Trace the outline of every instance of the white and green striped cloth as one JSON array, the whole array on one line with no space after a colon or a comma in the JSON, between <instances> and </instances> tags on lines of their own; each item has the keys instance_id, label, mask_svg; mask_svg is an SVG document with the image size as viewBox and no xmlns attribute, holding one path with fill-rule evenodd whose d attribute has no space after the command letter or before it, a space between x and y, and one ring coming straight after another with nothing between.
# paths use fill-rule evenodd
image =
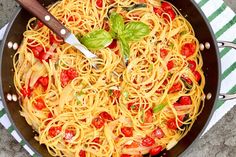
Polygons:
<instances>
[{"instance_id":1,"label":"white and green striped cloth","mask_svg":"<svg viewBox=\"0 0 236 157\"><path fill-rule=\"evenodd\" d=\"M195 0L203 11L208 19L212 27L216 37L220 41L232 41L236 43L236 16L234 12L221 0ZM236 50L227 48L223 48L225 49L220 49L220 55L222 66L222 73L221 80L222 78L221 89L221 93L236 93L236 54ZM3 106L0 101L0 121L2 124L21 145L28 151L31 156L37 156L25 143L20 137L14 129L6 114ZM217 103L217 109L214 114L209 124L204 133L207 131L218 121L236 104L236 100L230 100L225 102L219 101ZM0 40L2 35L3 35L6 27L0 30Z\"/></svg>"}]
</instances>

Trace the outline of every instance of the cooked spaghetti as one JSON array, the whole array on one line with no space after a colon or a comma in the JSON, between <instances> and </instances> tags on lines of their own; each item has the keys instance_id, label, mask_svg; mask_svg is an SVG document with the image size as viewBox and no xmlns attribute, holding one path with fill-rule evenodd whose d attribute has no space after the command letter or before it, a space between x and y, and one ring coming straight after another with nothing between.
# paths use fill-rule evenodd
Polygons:
<instances>
[{"instance_id":1,"label":"cooked spaghetti","mask_svg":"<svg viewBox=\"0 0 236 157\"><path fill-rule=\"evenodd\" d=\"M199 43L190 24L180 13L177 9L168 2L152 0L99 0L95 1L75 0L62 0L50 6L49 11L57 18L83 42L84 37L93 31L100 30L113 38L109 44L98 48L98 45L104 42L102 37L98 41L86 42L92 46L91 51L97 55L98 59L88 59L72 46L65 43L39 21L35 17L30 20L24 33L24 39L13 60L15 72L14 79L15 86L21 97L21 114L37 133L36 140L45 145L52 156L82 157L87 156L113 157L140 156L149 153L155 156L165 149L169 150L177 144L179 140L185 136L202 110L204 103L204 91L205 79L202 69L203 63L199 47ZM120 21L110 19L114 14ZM125 29L135 30L133 32L125 31ZM98 68L94 68L92 64L96 64ZM144 32L140 30L149 27ZM114 35L114 31L120 35Z\"/></svg>"}]
</instances>

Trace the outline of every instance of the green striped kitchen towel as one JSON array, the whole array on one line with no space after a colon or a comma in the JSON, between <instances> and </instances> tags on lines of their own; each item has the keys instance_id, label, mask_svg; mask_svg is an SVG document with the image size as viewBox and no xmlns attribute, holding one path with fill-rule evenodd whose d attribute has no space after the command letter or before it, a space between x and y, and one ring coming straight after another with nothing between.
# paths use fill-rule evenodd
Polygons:
<instances>
[{"instance_id":1,"label":"green striped kitchen towel","mask_svg":"<svg viewBox=\"0 0 236 157\"><path fill-rule=\"evenodd\" d=\"M212 27L216 37L218 41L223 40L232 41L236 43L236 17L234 12L221 0L195 0L201 8L205 14L209 21ZM220 49L220 54L222 65L222 74L221 93L236 93L236 81L234 81L236 77L236 50L227 48L223 48L225 49ZM18 135L8 118L5 112L3 105L0 102L0 121L2 124L21 145L28 151L30 155L35 156L35 152L30 149L30 147L26 145L23 139ZM217 101L217 109L214 114L209 124L204 133L207 131L218 121L236 104L236 100L230 100L225 102ZM6 28L6 27L0 31L0 40Z\"/></svg>"}]
</instances>

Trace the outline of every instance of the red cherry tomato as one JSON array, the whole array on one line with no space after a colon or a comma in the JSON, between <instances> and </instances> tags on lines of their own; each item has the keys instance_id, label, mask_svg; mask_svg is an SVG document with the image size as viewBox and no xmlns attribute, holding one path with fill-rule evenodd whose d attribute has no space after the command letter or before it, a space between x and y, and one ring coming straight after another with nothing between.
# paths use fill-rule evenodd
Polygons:
<instances>
[{"instance_id":1,"label":"red cherry tomato","mask_svg":"<svg viewBox=\"0 0 236 157\"><path fill-rule=\"evenodd\" d=\"M20 91L24 98L26 97L30 97L31 95L31 90L28 86L28 88L23 87Z\"/></svg>"},{"instance_id":2,"label":"red cherry tomato","mask_svg":"<svg viewBox=\"0 0 236 157\"><path fill-rule=\"evenodd\" d=\"M49 112L48 117L49 118L53 118L53 116L51 112Z\"/></svg>"},{"instance_id":3,"label":"red cherry tomato","mask_svg":"<svg viewBox=\"0 0 236 157\"><path fill-rule=\"evenodd\" d=\"M171 18L172 21L175 19L176 15L173 9L168 9L170 10L166 10L165 13L167 13L170 17L170 20L169 18L169 17L165 15L164 18L168 21L170 21Z\"/></svg>"},{"instance_id":4,"label":"red cherry tomato","mask_svg":"<svg viewBox=\"0 0 236 157\"><path fill-rule=\"evenodd\" d=\"M183 105L177 102L176 101L173 105L174 107L183 106Z\"/></svg>"},{"instance_id":5,"label":"red cherry tomato","mask_svg":"<svg viewBox=\"0 0 236 157\"><path fill-rule=\"evenodd\" d=\"M168 50L164 49L160 49L160 56L163 60L168 54Z\"/></svg>"},{"instance_id":6,"label":"red cherry tomato","mask_svg":"<svg viewBox=\"0 0 236 157\"><path fill-rule=\"evenodd\" d=\"M121 156L119 157L131 157L131 155L125 154L121 154Z\"/></svg>"},{"instance_id":7,"label":"red cherry tomato","mask_svg":"<svg viewBox=\"0 0 236 157\"><path fill-rule=\"evenodd\" d=\"M122 126L121 131L125 136L126 137L132 137L133 135L133 128L131 127L123 127Z\"/></svg>"},{"instance_id":8,"label":"red cherry tomato","mask_svg":"<svg viewBox=\"0 0 236 157\"><path fill-rule=\"evenodd\" d=\"M113 96L118 99L120 98L121 94L120 90L113 90Z\"/></svg>"},{"instance_id":9,"label":"red cherry tomato","mask_svg":"<svg viewBox=\"0 0 236 157\"><path fill-rule=\"evenodd\" d=\"M196 45L193 43L187 43L183 45L181 50L181 54L184 56L189 57L195 53Z\"/></svg>"},{"instance_id":10,"label":"red cherry tomato","mask_svg":"<svg viewBox=\"0 0 236 157\"><path fill-rule=\"evenodd\" d=\"M75 130L67 129L65 131L64 140L70 140L74 137L76 133L75 134Z\"/></svg>"},{"instance_id":11,"label":"red cherry tomato","mask_svg":"<svg viewBox=\"0 0 236 157\"><path fill-rule=\"evenodd\" d=\"M102 112L98 115L101 117L105 120L111 120L112 121L113 120L112 116L108 113L104 111L105 112Z\"/></svg>"},{"instance_id":12,"label":"red cherry tomato","mask_svg":"<svg viewBox=\"0 0 236 157\"><path fill-rule=\"evenodd\" d=\"M168 70L170 70L174 68L174 61L172 60L168 62L167 65Z\"/></svg>"},{"instance_id":13,"label":"red cherry tomato","mask_svg":"<svg viewBox=\"0 0 236 157\"><path fill-rule=\"evenodd\" d=\"M192 80L189 78L185 76L182 76L182 79L188 83L190 85L192 85Z\"/></svg>"},{"instance_id":14,"label":"red cherry tomato","mask_svg":"<svg viewBox=\"0 0 236 157\"><path fill-rule=\"evenodd\" d=\"M55 126L57 127L51 127L49 130L49 136L54 137L58 135L61 131L62 128L59 126Z\"/></svg>"},{"instance_id":15,"label":"red cherry tomato","mask_svg":"<svg viewBox=\"0 0 236 157\"><path fill-rule=\"evenodd\" d=\"M170 3L166 2L164 2L161 4L161 8L165 11L172 9L173 9Z\"/></svg>"},{"instance_id":16,"label":"red cherry tomato","mask_svg":"<svg viewBox=\"0 0 236 157\"><path fill-rule=\"evenodd\" d=\"M179 101L180 104L183 105L191 105L192 104L191 97L189 96L182 96Z\"/></svg>"},{"instance_id":17,"label":"red cherry tomato","mask_svg":"<svg viewBox=\"0 0 236 157\"><path fill-rule=\"evenodd\" d=\"M128 111L129 110L138 111L140 106L141 105L134 103L136 102L131 102L127 104Z\"/></svg>"},{"instance_id":18,"label":"red cherry tomato","mask_svg":"<svg viewBox=\"0 0 236 157\"><path fill-rule=\"evenodd\" d=\"M196 62L192 60L188 60L188 67L189 67L191 71L195 71L196 69Z\"/></svg>"},{"instance_id":19,"label":"red cherry tomato","mask_svg":"<svg viewBox=\"0 0 236 157\"><path fill-rule=\"evenodd\" d=\"M82 150L80 150L79 155L81 157L86 157L86 151Z\"/></svg>"},{"instance_id":20,"label":"red cherry tomato","mask_svg":"<svg viewBox=\"0 0 236 157\"><path fill-rule=\"evenodd\" d=\"M49 33L49 41L51 45L56 44L60 44L64 41L61 39L57 36L52 33Z\"/></svg>"},{"instance_id":21,"label":"red cherry tomato","mask_svg":"<svg viewBox=\"0 0 236 157\"><path fill-rule=\"evenodd\" d=\"M100 142L100 138L98 137L96 137L92 142L99 144Z\"/></svg>"},{"instance_id":22,"label":"red cherry tomato","mask_svg":"<svg viewBox=\"0 0 236 157\"><path fill-rule=\"evenodd\" d=\"M37 102L33 103L35 108L38 110L42 110L42 109L46 108L46 106L44 100L40 98L36 99L36 101Z\"/></svg>"},{"instance_id":23,"label":"red cherry tomato","mask_svg":"<svg viewBox=\"0 0 236 157\"><path fill-rule=\"evenodd\" d=\"M78 76L78 74L76 70L77 69L71 68L67 70L66 71L66 72L70 80L72 80Z\"/></svg>"},{"instance_id":24,"label":"red cherry tomato","mask_svg":"<svg viewBox=\"0 0 236 157\"><path fill-rule=\"evenodd\" d=\"M159 14L157 15L161 16L163 12L160 8L156 7L153 8L154 13Z\"/></svg>"},{"instance_id":25,"label":"red cherry tomato","mask_svg":"<svg viewBox=\"0 0 236 157\"><path fill-rule=\"evenodd\" d=\"M75 16L69 16L68 21L70 22L77 21L79 19Z\"/></svg>"},{"instance_id":26,"label":"red cherry tomato","mask_svg":"<svg viewBox=\"0 0 236 157\"><path fill-rule=\"evenodd\" d=\"M105 122L104 119L99 116L97 117L92 120L92 124L95 128L99 129L103 127Z\"/></svg>"},{"instance_id":27,"label":"red cherry tomato","mask_svg":"<svg viewBox=\"0 0 236 157\"><path fill-rule=\"evenodd\" d=\"M32 49L31 49L35 57L35 58L39 58L40 56L40 52L41 54L44 50L43 46L39 45L40 46L32 47Z\"/></svg>"},{"instance_id":28,"label":"red cherry tomato","mask_svg":"<svg viewBox=\"0 0 236 157\"><path fill-rule=\"evenodd\" d=\"M38 28L40 28L44 26L44 24L39 20L37 20L37 24Z\"/></svg>"},{"instance_id":29,"label":"red cherry tomato","mask_svg":"<svg viewBox=\"0 0 236 157\"><path fill-rule=\"evenodd\" d=\"M149 153L150 153L151 156L154 156L159 154L162 150L163 149L162 146L157 146L153 148L152 148Z\"/></svg>"},{"instance_id":30,"label":"red cherry tomato","mask_svg":"<svg viewBox=\"0 0 236 157\"><path fill-rule=\"evenodd\" d=\"M163 133L162 129L158 128L156 129L152 132L152 136L157 138L160 139L164 137L164 131Z\"/></svg>"},{"instance_id":31,"label":"red cherry tomato","mask_svg":"<svg viewBox=\"0 0 236 157\"><path fill-rule=\"evenodd\" d=\"M64 87L69 83L70 79L68 75L67 76L67 71L66 70L62 70L61 74L60 75L60 80L62 84L62 87Z\"/></svg>"},{"instance_id":32,"label":"red cherry tomato","mask_svg":"<svg viewBox=\"0 0 236 157\"><path fill-rule=\"evenodd\" d=\"M195 77L195 79L198 83L201 79L201 76L199 72L198 71L194 71L193 73Z\"/></svg>"},{"instance_id":33,"label":"red cherry tomato","mask_svg":"<svg viewBox=\"0 0 236 157\"><path fill-rule=\"evenodd\" d=\"M108 47L108 48L113 49L117 47L117 40L115 39L114 38L112 42Z\"/></svg>"},{"instance_id":34,"label":"red cherry tomato","mask_svg":"<svg viewBox=\"0 0 236 157\"><path fill-rule=\"evenodd\" d=\"M155 144L155 140L152 138L148 136L146 137L142 140L142 145L146 147L149 147Z\"/></svg>"},{"instance_id":35,"label":"red cherry tomato","mask_svg":"<svg viewBox=\"0 0 236 157\"><path fill-rule=\"evenodd\" d=\"M177 128L176 122L175 118L170 118L172 119L167 120L167 126L169 129L176 130Z\"/></svg>"},{"instance_id":36,"label":"red cherry tomato","mask_svg":"<svg viewBox=\"0 0 236 157\"><path fill-rule=\"evenodd\" d=\"M42 85L45 90L47 89L49 80L48 76L44 77L40 77L38 80L38 82Z\"/></svg>"},{"instance_id":37,"label":"red cherry tomato","mask_svg":"<svg viewBox=\"0 0 236 157\"><path fill-rule=\"evenodd\" d=\"M103 0L97 0L96 3L96 4L98 8L102 8L103 4Z\"/></svg>"},{"instance_id":38,"label":"red cherry tomato","mask_svg":"<svg viewBox=\"0 0 236 157\"><path fill-rule=\"evenodd\" d=\"M144 122L147 123L152 123L153 121L153 113L152 109L150 109L145 112L145 117Z\"/></svg>"},{"instance_id":39,"label":"red cherry tomato","mask_svg":"<svg viewBox=\"0 0 236 157\"><path fill-rule=\"evenodd\" d=\"M175 83L169 90L169 93L172 93L180 91L182 88L182 84L179 82Z\"/></svg>"}]
</instances>

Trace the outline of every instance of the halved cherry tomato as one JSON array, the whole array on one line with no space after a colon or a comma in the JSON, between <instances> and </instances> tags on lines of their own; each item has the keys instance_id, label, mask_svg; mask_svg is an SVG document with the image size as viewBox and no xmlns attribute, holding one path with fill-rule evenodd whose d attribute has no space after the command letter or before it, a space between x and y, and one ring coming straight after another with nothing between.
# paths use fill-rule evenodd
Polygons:
<instances>
[{"instance_id":1,"label":"halved cherry tomato","mask_svg":"<svg viewBox=\"0 0 236 157\"><path fill-rule=\"evenodd\" d=\"M182 84L179 82L175 83L169 90L169 93L172 93L180 91L182 88Z\"/></svg>"},{"instance_id":2,"label":"halved cherry tomato","mask_svg":"<svg viewBox=\"0 0 236 157\"><path fill-rule=\"evenodd\" d=\"M185 76L180 77L190 85L192 85L192 80L189 78Z\"/></svg>"},{"instance_id":3,"label":"halved cherry tomato","mask_svg":"<svg viewBox=\"0 0 236 157\"><path fill-rule=\"evenodd\" d=\"M117 40L115 39L114 38L112 42L108 47L108 48L113 49L117 47Z\"/></svg>"},{"instance_id":4,"label":"halved cherry tomato","mask_svg":"<svg viewBox=\"0 0 236 157\"><path fill-rule=\"evenodd\" d=\"M49 130L49 136L54 137L58 135L61 131L62 128L59 126L55 126L57 127L51 127Z\"/></svg>"},{"instance_id":5,"label":"halved cherry tomato","mask_svg":"<svg viewBox=\"0 0 236 157\"><path fill-rule=\"evenodd\" d=\"M188 105L192 104L191 97L189 96L182 96L179 101L180 104L183 105Z\"/></svg>"},{"instance_id":6,"label":"halved cherry tomato","mask_svg":"<svg viewBox=\"0 0 236 157\"><path fill-rule=\"evenodd\" d=\"M39 20L37 20L37 24L38 28L40 28L44 26L44 24Z\"/></svg>"},{"instance_id":7,"label":"halved cherry tomato","mask_svg":"<svg viewBox=\"0 0 236 157\"><path fill-rule=\"evenodd\" d=\"M66 71L66 72L70 80L72 80L78 76L78 74L76 70L77 69L71 68L67 70Z\"/></svg>"},{"instance_id":8,"label":"halved cherry tomato","mask_svg":"<svg viewBox=\"0 0 236 157\"><path fill-rule=\"evenodd\" d=\"M167 69L170 70L173 68L174 68L174 61L172 60L168 62L167 65Z\"/></svg>"},{"instance_id":9,"label":"halved cherry tomato","mask_svg":"<svg viewBox=\"0 0 236 157\"><path fill-rule=\"evenodd\" d=\"M103 127L105 123L104 119L99 116L95 118L92 120L92 125L98 129L99 129Z\"/></svg>"},{"instance_id":10,"label":"halved cherry tomato","mask_svg":"<svg viewBox=\"0 0 236 157\"><path fill-rule=\"evenodd\" d=\"M97 7L100 8L103 6L103 0L97 0L96 3Z\"/></svg>"},{"instance_id":11,"label":"halved cherry tomato","mask_svg":"<svg viewBox=\"0 0 236 157\"><path fill-rule=\"evenodd\" d=\"M86 151L82 150L80 150L79 155L81 157L86 157Z\"/></svg>"},{"instance_id":12,"label":"halved cherry tomato","mask_svg":"<svg viewBox=\"0 0 236 157\"><path fill-rule=\"evenodd\" d=\"M170 3L164 2L161 4L161 8L165 11L172 9L173 9Z\"/></svg>"},{"instance_id":13,"label":"halved cherry tomato","mask_svg":"<svg viewBox=\"0 0 236 157\"><path fill-rule=\"evenodd\" d=\"M120 98L121 94L120 90L113 90L113 96L118 99Z\"/></svg>"},{"instance_id":14,"label":"halved cherry tomato","mask_svg":"<svg viewBox=\"0 0 236 157\"><path fill-rule=\"evenodd\" d=\"M183 45L181 49L181 54L184 56L189 57L195 53L196 45L193 43L187 43Z\"/></svg>"},{"instance_id":15,"label":"halved cherry tomato","mask_svg":"<svg viewBox=\"0 0 236 157\"><path fill-rule=\"evenodd\" d=\"M28 86L28 88L23 87L20 91L24 98L26 97L30 97L31 95L31 90Z\"/></svg>"},{"instance_id":16,"label":"halved cherry tomato","mask_svg":"<svg viewBox=\"0 0 236 157\"><path fill-rule=\"evenodd\" d=\"M168 54L168 50L164 49L160 49L160 56L163 60Z\"/></svg>"},{"instance_id":17,"label":"halved cherry tomato","mask_svg":"<svg viewBox=\"0 0 236 157\"><path fill-rule=\"evenodd\" d=\"M192 60L188 60L188 67L189 67L191 71L195 71L196 69L196 62Z\"/></svg>"},{"instance_id":18,"label":"halved cherry tomato","mask_svg":"<svg viewBox=\"0 0 236 157\"><path fill-rule=\"evenodd\" d=\"M54 44L59 44L63 42L64 41L57 36L52 33L49 33L49 41L51 45Z\"/></svg>"},{"instance_id":19,"label":"halved cherry tomato","mask_svg":"<svg viewBox=\"0 0 236 157\"><path fill-rule=\"evenodd\" d=\"M98 115L101 117L105 120L111 120L112 121L113 120L112 116L108 113L104 111L105 112L102 112Z\"/></svg>"},{"instance_id":20,"label":"halved cherry tomato","mask_svg":"<svg viewBox=\"0 0 236 157\"><path fill-rule=\"evenodd\" d=\"M170 16L171 20L174 20L176 16L176 15L173 9L168 9L170 10L166 10L165 13L166 13ZM170 20L168 16L164 15L166 16L162 16L168 21Z\"/></svg>"},{"instance_id":21,"label":"halved cherry tomato","mask_svg":"<svg viewBox=\"0 0 236 157\"><path fill-rule=\"evenodd\" d=\"M53 118L53 116L51 112L49 112L48 117L49 118Z\"/></svg>"},{"instance_id":22,"label":"halved cherry tomato","mask_svg":"<svg viewBox=\"0 0 236 157\"><path fill-rule=\"evenodd\" d=\"M64 140L70 140L74 137L76 133L75 134L75 130L67 129L65 131Z\"/></svg>"},{"instance_id":23,"label":"halved cherry tomato","mask_svg":"<svg viewBox=\"0 0 236 157\"><path fill-rule=\"evenodd\" d=\"M164 137L164 133L161 128L157 128L152 132L152 136L157 138L160 139Z\"/></svg>"},{"instance_id":24,"label":"halved cherry tomato","mask_svg":"<svg viewBox=\"0 0 236 157\"><path fill-rule=\"evenodd\" d=\"M159 14L157 15L161 16L163 12L160 8L156 7L153 7L153 9L154 13Z\"/></svg>"},{"instance_id":25,"label":"halved cherry tomato","mask_svg":"<svg viewBox=\"0 0 236 157\"><path fill-rule=\"evenodd\" d=\"M69 16L68 20L69 22L76 21L79 19L75 16Z\"/></svg>"},{"instance_id":26,"label":"halved cherry tomato","mask_svg":"<svg viewBox=\"0 0 236 157\"><path fill-rule=\"evenodd\" d=\"M150 109L145 112L145 117L144 122L147 123L152 123L153 121L153 113L152 109Z\"/></svg>"},{"instance_id":27,"label":"halved cherry tomato","mask_svg":"<svg viewBox=\"0 0 236 157\"><path fill-rule=\"evenodd\" d=\"M133 128L131 127L123 127L122 126L121 131L125 136L126 137L132 137L133 135Z\"/></svg>"},{"instance_id":28,"label":"halved cherry tomato","mask_svg":"<svg viewBox=\"0 0 236 157\"><path fill-rule=\"evenodd\" d=\"M44 77L40 77L37 82L39 82L45 90L47 89L49 80L48 76Z\"/></svg>"},{"instance_id":29,"label":"halved cherry tomato","mask_svg":"<svg viewBox=\"0 0 236 157\"><path fill-rule=\"evenodd\" d=\"M31 49L35 57L35 58L39 58L40 56L40 52L41 54L44 50L43 46L39 45L35 47L31 47L33 48Z\"/></svg>"},{"instance_id":30,"label":"halved cherry tomato","mask_svg":"<svg viewBox=\"0 0 236 157\"><path fill-rule=\"evenodd\" d=\"M98 137L96 137L92 142L99 144L100 142L100 138Z\"/></svg>"},{"instance_id":31,"label":"halved cherry tomato","mask_svg":"<svg viewBox=\"0 0 236 157\"><path fill-rule=\"evenodd\" d=\"M194 71L193 73L195 77L195 79L198 83L201 79L201 76L199 72L198 71Z\"/></svg>"},{"instance_id":32,"label":"halved cherry tomato","mask_svg":"<svg viewBox=\"0 0 236 157\"><path fill-rule=\"evenodd\" d=\"M127 104L128 111L129 110L138 111L140 106L141 105L134 103L136 102L131 102Z\"/></svg>"},{"instance_id":33,"label":"halved cherry tomato","mask_svg":"<svg viewBox=\"0 0 236 157\"><path fill-rule=\"evenodd\" d=\"M70 79L68 75L67 74L66 70L62 70L61 74L60 75L60 80L62 84L62 87L64 87L69 83Z\"/></svg>"},{"instance_id":34,"label":"halved cherry tomato","mask_svg":"<svg viewBox=\"0 0 236 157\"><path fill-rule=\"evenodd\" d=\"M142 141L142 145L146 147L149 147L155 144L155 140L152 138L148 136L146 136Z\"/></svg>"},{"instance_id":35,"label":"halved cherry tomato","mask_svg":"<svg viewBox=\"0 0 236 157\"><path fill-rule=\"evenodd\" d=\"M150 153L151 157L152 156L158 155L162 150L164 148L161 146L157 146L153 148L152 148L149 153Z\"/></svg>"},{"instance_id":36,"label":"halved cherry tomato","mask_svg":"<svg viewBox=\"0 0 236 157\"><path fill-rule=\"evenodd\" d=\"M183 106L183 105L177 102L176 101L173 105L174 107Z\"/></svg>"},{"instance_id":37,"label":"halved cherry tomato","mask_svg":"<svg viewBox=\"0 0 236 157\"><path fill-rule=\"evenodd\" d=\"M36 101L37 102L33 103L35 108L38 110L42 110L42 109L46 108L46 106L44 100L40 98L36 99Z\"/></svg>"},{"instance_id":38,"label":"halved cherry tomato","mask_svg":"<svg viewBox=\"0 0 236 157\"><path fill-rule=\"evenodd\" d=\"M131 155L125 154L121 154L121 156L119 157L131 157Z\"/></svg>"},{"instance_id":39,"label":"halved cherry tomato","mask_svg":"<svg viewBox=\"0 0 236 157\"><path fill-rule=\"evenodd\" d=\"M167 120L167 126L169 129L176 130L177 128L176 122L175 118L170 118L172 119Z\"/></svg>"}]
</instances>

